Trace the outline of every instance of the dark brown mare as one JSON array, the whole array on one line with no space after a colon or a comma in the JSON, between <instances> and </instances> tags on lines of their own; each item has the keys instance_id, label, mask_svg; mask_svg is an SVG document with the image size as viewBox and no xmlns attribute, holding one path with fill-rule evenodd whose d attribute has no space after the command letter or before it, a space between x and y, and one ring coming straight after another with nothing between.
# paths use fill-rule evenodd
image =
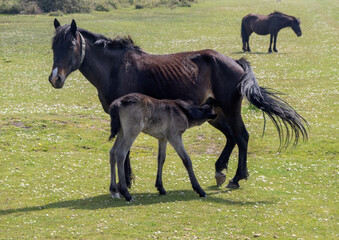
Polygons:
<instances>
[{"instance_id":1,"label":"dark brown mare","mask_svg":"<svg viewBox=\"0 0 339 240\"><path fill-rule=\"evenodd\" d=\"M300 20L294 16L290 16L280 12L273 12L272 14L266 15L253 14L253 13L247 15L242 19L241 30L241 34L243 45L243 51L251 51L249 44L249 39L250 35L254 32L260 35L266 35L270 34L270 43L269 47L268 52L272 52L272 40L274 41L273 50L275 52L279 52L276 48L277 35L281 29L287 27L291 27L295 33L298 37L302 35L302 32L300 28Z\"/></svg>"},{"instance_id":2,"label":"dark brown mare","mask_svg":"<svg viewBox=\"0 0 339 240\"><path fill-rule=\"evenodd\" d=\"M216 119L208 122L222 132L227 139L226 145L215 164L217 184L221 185L225 180L226 175L221 172L227 168L230 155L236 144L239 148L238 167L234 178L229 182L228 187L233 188L239 188L239 180L248 178L247 161L247 149L249 136L241 116L241 106L243 97L247 98L253 105L260 109L271 118L278 131L282 146L287 146L292 139L296 144L300 137L307 138L307 132L304 126L307 122L289 105L278 97L273 92L259 86L248 62L244 59L234 60L212 50L204 50L192 52L186 52L164 55L151 55L135 45L130 38L122 38L110 39L77 27L74 19L70 25L61 25L55 18L54 24L56 31L52 44L54 59L52 70L49 80L53 87L62 88L68 75L78 69L97 89L99 98L106 113L109 113L109 105L116 99L129 93L138 92L159 99L179 99L191 101L194 105L201 105L210 97L214 99L218 105L215 110L218 115ZM125 171L129 165L125 164Z\"/></svg>"}]
</instances>

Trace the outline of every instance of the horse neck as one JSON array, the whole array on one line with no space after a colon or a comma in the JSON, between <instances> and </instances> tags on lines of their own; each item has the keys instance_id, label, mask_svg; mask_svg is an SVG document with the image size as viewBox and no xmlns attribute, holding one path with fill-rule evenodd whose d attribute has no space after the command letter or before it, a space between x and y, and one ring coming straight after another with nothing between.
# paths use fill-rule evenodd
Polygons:
<instances>
[{"instance_id":1,"label":"horse neck","mask_svg":"<svg viewBox=\"0 0 339 240\"><path fill-rule=\"evenodd\" d=\"M80 71L91 84L95 86L98 90L103 92L108 89L114 80L115 79L110 79L111 72L113 67L118 67L117 63L121 62L122 57L123 58L124 54L121 50L117 50L115 55L115 51L108 51L101 47L95 45L93 41L86 39L86 44L85 57L82 64L79 69Z\"/></svg>"},{"instance_id":2,"label":"horse neck","mask_svg":"<svg viewBox=\"0 0 339 240\"><path fill-rule=\"evenodd\" d=\"M279 16L279 18L280 28L284 28L289 27L291 26L293 22L293 18L290 16L286 15L283 15Z\"/></svg>"}]
</instances>

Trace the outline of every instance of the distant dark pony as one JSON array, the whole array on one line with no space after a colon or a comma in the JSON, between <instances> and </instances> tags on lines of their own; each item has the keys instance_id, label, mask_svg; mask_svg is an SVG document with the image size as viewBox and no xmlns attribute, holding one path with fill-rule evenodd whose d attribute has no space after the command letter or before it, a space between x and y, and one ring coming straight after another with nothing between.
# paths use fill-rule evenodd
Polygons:
<instances>
[{"instance_id":1,"label":"distant dark pony","mask_svg":"<svg viewBox=\"0 0 339 240\"><path fill-rule=\"evenodd\" d=\"M202 198L207 195L200 186L195 176L193 169L191 160L186 151L183 144L182 135L188 128L199 125L208 120L215 119L217 115L213 113L213 106L209 104L209 101L201 106L192 105L187 102L180 100L160 100L138 93L131 93L117 99L110 105L111 127L111 134L110 139L117 136L115 143L110 152L110 160L112 169L110 190L113 198L119 198L121 193L129 202L132 198L129 192L128 192L124 167L124 162L129 151L134 141L141 132L148 134L158 139L158 168L156 181L155 185L161 195L165 195L166 192L163 186L162 177L162 170L166 155L166 147L168 142L172 145L182 160L184 165L188 172L192 187ZM116 163L118 169L119 185L116 184L115 169Z\"/></svg>"},{"instance_id":2,"label":"distant dark pony","mask_svg":"<svg viewBox=\"0 0 339 240\"><path fill-rule=\"evenodd\" d=\"M226 145L215 164L215 175L218 186L224 182L226 176L222 171L227 168L230 155L236 144L239 149L238 167L234 178L229 182L228 187L233 188L239 188L239 180L248 178L247 161L247 149L249 136L241 115L242 100L245 96L251 103L269 116L272 120L278 131L282 146L287 146L291 140L297 143L300 137L307 138L307 132L304 126L307 122L288 104L278 97L274 92L259 86L249 63L245 59L235 60L213 50L206 50L160 55L149 54L134 44L131 38L122 38L110 39L99 34L95 34L77 27L76 22L72 21L71 25L60 26L59 22L55 19L54 24L56 31L52 45L54 60L49 80L53 87L62 88L68 75L78 69L97 89L99 98L106 113L109 113L109 105L116 99L129 93L138 92L159 99L179 99L191 102L196 105L201 105L209 98L214 98L218 106L216 110L218 117L208 122L223 133L227 139ZM126 159L126 169L130 168Z\"/></svg>"},{"instance_id":3,"label":"distant dark pony","mask_svg":"<svg viewBox=\"0 0 339 240\"><path fill-rule=\"evenodd\" d=\"M300 20L294 16L290 16L280 12L273 12L272 14L266 15L253 14L253 13L247 15L242 19L241 30L241 34L243 46L243 50L250 52L251 50L249 44L249 39L250 35L254 32L260 35L265 35L270 34L270 43L269 47L268 52L272 52L272 40L274 41L273 50L275 52L279 52L276 48L276 44L278 32L283 28L287 27L291 27L298 37L302 35L302 32L300 28Z\"/></svg>"}]
</instances>

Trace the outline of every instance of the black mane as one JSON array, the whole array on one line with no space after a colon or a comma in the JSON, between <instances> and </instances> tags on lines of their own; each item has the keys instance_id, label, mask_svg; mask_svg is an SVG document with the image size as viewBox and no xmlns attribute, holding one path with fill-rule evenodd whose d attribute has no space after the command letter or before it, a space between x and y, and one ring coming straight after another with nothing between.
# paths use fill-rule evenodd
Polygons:
<instances>
[{"instance_id":1,"label":"black mane","mask_svg":"<svg viewBox=\"0 0 339 240\"><path fill-rule=\"evenodd\" d=\"M279 11L274 11L274 12L269 14L269 16L277 15L282 16L289 17L293 19L293 20L298 18L295 17L284 13L283 13Z\"/></svg>"},{"instance_id":2,"label":"black mane","mask_svg":"<svg viewBox=\"0 0 339 240\"><path fill-rule=\"evenodd\" d=\"M141 48L138 46L136 46L130 36L129 35L127 36L121 37L119 36L113 39L109 39L105 37L102 38L95 41L95 45L100 46L101 46L104 48L113 50L120 49L128 49L139 50L140 52Z\"/></svg>"},{"instance_id":3,"label":"black mane","mask_svg":"<svg viewBox=\"0 0 339 240\"><path fill-rule=\"evenodd\" d=\"M83 35L86 40L97 46L99 46L105 49L111 50L122 49L128 49L142 51L140 47L135 45L133 41L130 36L126 36L122 37L119 36L113 39L108 38L105 36L100 34L96 34L84 29L78 27L78 31ZM65 26L60 26L56 31L55 35L53 38L53 46L55 46L64 42L73 40L73 36L70 30L70 25L63 25Z\"/></svg>"}]
</instances>

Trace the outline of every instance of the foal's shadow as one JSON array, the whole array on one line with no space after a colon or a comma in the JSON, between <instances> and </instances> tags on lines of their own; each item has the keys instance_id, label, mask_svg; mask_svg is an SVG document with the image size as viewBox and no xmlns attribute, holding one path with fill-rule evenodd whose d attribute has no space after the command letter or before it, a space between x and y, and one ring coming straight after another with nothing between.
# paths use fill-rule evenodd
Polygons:
<instances>
[{"instance_id":1,"label":"foal's shadow","mask_svg":"<svg viewBox=\"0 0 339 240\"><path fill-rule=\"evenodd\" d=\"M123 199L112 199L110 194L103 194L92 197L65 201L60 201L38 206L26 207L23 208L9 209L4 210L0 209L0 215L6 215L14 213L22 213L35 212L48 209L55 209L62 208L75 209L94 210L110 208L117 208L133 206L153 205L154 204L173 202L180 201L187 201L198 200L215 203L229 205L245 204L252 205L258 204L258 201L246 201L248 202L240 201L235 201L216 196L233 190L225 190L219 191L219 187L211 187L213 191L208 193L208 197L204 198L199 198L195 192L191 190L185 190L167 191L167 195L161 196L157 193L138 193L132 194L134 201L128 202ZM273 202L269 201L259 201L259 203L269 204Z\"/></svg>"}]
</instances>

